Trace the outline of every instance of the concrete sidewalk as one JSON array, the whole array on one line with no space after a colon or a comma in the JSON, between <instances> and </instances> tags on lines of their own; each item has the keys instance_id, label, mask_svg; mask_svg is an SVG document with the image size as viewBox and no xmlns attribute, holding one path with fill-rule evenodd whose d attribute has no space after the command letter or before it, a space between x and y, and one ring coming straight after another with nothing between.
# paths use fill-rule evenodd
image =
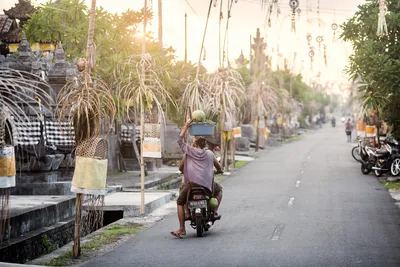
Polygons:
<instances>
[{"instance_id":1,"label":"concrete sidewalk","mask_svg":"<svg viewBox=\"0 0 400 267\"><path fill-rule=\"evenodd\" d=\"M124 217L140 216L141 198L141 194L140 190L135 192L119 192L105 196L105 200L104 211L124 211ZM145 210L145 215L153 211L159 207L165 204L175 197L175 193L170 191L154 190L146 190L144 194Z\"/></svg>"},{"instance_id":2,"label":"concrete sidewalk","mask_svg":"<svg viewBox=\"0 0 400 267\"><path fill-rule=\"evenodd\" d=\"M8 263L0 262L0 267L36 267L40 265L34 265L20 264ZM43 266L45 265L41 265L39 266Z\"/></svg>"},{"instance_id":3,"label":"concrete sidewalk","mask_svg":"<svg viewBox=\"0 0 400 267\"><path fill-rule=\"evenodd\" d=\"M108 174L107 179L107 186L121 186L123 191L126 189L140 189L141 183L141 175L140 171L129 171L127 172L120 172L112 173ZM178 179L181 175L176 166L174 167L164 166L155 171L149 172L145 179L145 187L146 189L150 188Z\"/></svg>"}]
</instances>

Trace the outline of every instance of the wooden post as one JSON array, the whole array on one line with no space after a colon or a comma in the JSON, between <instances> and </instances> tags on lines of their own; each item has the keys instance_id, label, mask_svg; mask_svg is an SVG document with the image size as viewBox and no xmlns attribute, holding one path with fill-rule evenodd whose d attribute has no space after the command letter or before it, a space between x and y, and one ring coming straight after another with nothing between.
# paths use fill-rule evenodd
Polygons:
<instances>
[{"instance_id":1,"label":"wooden post","mask_svg":"<svg viewBox=\"0 0 400 267\"><path fill-rule=\"evenodd\" d=\"M257 114L256 133L256 139L255 148L255 152L258 152L259 146L259 124L260 122L259 117Z\"/></svg>"},{"instance_id":2,"label":"wooden post","mask_svg":"<svg viewBox=\"0 0 400 267\"><path fill-rule=\"evenodd\" d=\"M96 0L92 0L91 3L90 16L88 29L88 33L87 46L86 55L87 63L85 67L85 71L89 77L90 71L94 66L90 65L95 62L93 62L90 57L91 55L91 49L93 49L94 32L94 28L96 9ZM76 210L74 230L74 237L73 254L73 258L77 258L81 255L80 238L81 211L82 205L82 194L78 193L76 195ZM91 78L90 81L91 83Z\"/></svg>"},{"instance_id":3,"label":"wooden post","mask_svg":"<svg viewBox=\"0 0 400 267\"><path fill-rule=\"evenodd\" d=\"M234 135L231 140L231 152L232 164L233 168L236 168L235 153L235 151L236 147L235 149L236 138L234 138Z\"/></svg>"},{"instance_id":4,"label":"wooden post","mask_svg":"<svg viewBox=\"0 0 400 267\"><path fill-rule=\"evenodd\" d=\"M185 18L185 53L184 60L186 64L187 62L187 14L186 12L184 16Z\"/></svg>"},{"instance_id":5,"label":"wooden post","mask_svg":"<svg viewBox=\"0 0 400 267\"><path fill-rule=\"evenodd\" d=\"M161 48L163 45L163 28L162 11L162 0L158 0L158 31L159 41Z\"/></svg>"},{"instance_id":6,"label":"wooden post","mask_svg":"<svg viewBox=\"0 0 400 267\"><path fill-rule=\"evenodd\" d=\"M224 138L225 139L224 142L224 158L225 172L228 172L229 170L228 158L229 142L227 138L226 139Z\"/></svg>"},{"instance_id":7,"label":"wooden post","mask_svg":"<svg viewBox=\"0 0 400 267\"><path fill-rule=\"evenodd\" d=\"M141 142L141 151L140 155L141 155L140 161L141 173L141 204L140 213L143 214L145 213L145 198L144 193L145 189L144 184L145 177L144 158L143 154L144 150L144 143L143 145L144 139L144 109L143 104L144 106L143 100L141 95L140 99L141 117L140 122L141 120L141 132L140 136Z\"/></svg>"},{"instance_id":8,"label":"wooden post","mask_svg":"<svg viewBox=\"0 0 400 267\"><path fill-rule=\"evenodd\" d=\"M74 234L73 256L73 258L76 258L80 256L81 255L80 238L80 231L81 215L82 199L82 195L81 193L77 193L76 196L76 213L75 217Z\"/></svg>"},{"instance_id":9,"label":"wooden post","mask_svg":"<svg viewBox=\"0 0 400 267\"><path fill-rule=\"evenodd\" d=\"M140 111L141 115L140 119L141 125L140 138L141 142L140 146L141 146L140 156L141 178L141 203L140 214L144 215L145 211L145 197L144 193L145 189L144 185L145 177L144 156L144 106L143 97L144 96L140 95ZM146 42L145 38L146 34L147 18L147 0L144 0L144 18L143 29L142 50L142 55L143 57L146 52ZM144 66L142 66L142 76L144 80L146 75Z\"/></svg>"},{"instance_id":10,"label":"wooden post","mask_svg":"<svg viewBox=\"0 0 400 267\"><path fill-rule=\"evenodd\" d=\"M220 162L223 169L224 169L225 165L224 167L225 162L224 157L225 154L224 149L224 139L225 141L224 134L224 111L223 109L220 115L220 148L221 160Z\"/></svg>"}]
</instances>

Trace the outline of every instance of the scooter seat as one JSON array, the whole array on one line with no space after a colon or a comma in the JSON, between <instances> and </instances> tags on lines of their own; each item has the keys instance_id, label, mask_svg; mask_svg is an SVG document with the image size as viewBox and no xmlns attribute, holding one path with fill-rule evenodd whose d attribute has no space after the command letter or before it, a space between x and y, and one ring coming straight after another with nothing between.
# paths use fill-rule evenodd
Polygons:
<instances>
[{"instance_id":1,"label":"scooter seat","mask_svg":"<svg viewBox=\"0 0 400 267\"><path fill-rule=\"evenodd\" d=\"M389 151L380 149L378 149L377 148L376 153L382 155L386 155L390 153Z\"/></svg>"}]
</instances>

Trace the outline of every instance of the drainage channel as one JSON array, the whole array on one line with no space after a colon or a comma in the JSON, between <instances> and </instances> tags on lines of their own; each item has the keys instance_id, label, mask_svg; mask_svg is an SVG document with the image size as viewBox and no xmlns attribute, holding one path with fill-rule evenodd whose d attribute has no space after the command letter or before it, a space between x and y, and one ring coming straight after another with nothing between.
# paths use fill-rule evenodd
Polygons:
<instances>
[{"instance_id":1,"label":"drainage channel","mask_svg":"<svg viewBox=\"0 0 400 267\"><path fill-rule=\"evenodd\" d=\"M74 231L74 217L70 217L69 219L63 221L57 222L50 226L40 228L36 230L27 233L22 236L18 236L9 240L4 240L0 245L0 266L1 262L14 263L25 263L49 253L73 241ZM85 236L123 218L124 212L123 210L114 210L110 211L103 211L103 225L94 223L91 228L81 227L81 237ZM90 217L96 219L95 215ZM86 215L91 215L90 212Z\"/></svg>"}]
</instances>

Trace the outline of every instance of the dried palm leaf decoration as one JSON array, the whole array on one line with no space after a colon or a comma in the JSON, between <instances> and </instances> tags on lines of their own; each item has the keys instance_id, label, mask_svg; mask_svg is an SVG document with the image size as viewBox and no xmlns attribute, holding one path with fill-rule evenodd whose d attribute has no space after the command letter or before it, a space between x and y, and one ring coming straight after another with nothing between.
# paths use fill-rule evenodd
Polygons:
<instances>
[{"instance_id":1,"label":"dried palm leaf decoration","mask_svg":"<svg viewBox=\"0 0 400 267\"><path fill-rule=\"evenodd\" d=\"M8 128L8 123L13 119L21 121L30 121L27 112L40 117L34 108L41 104L49 107L53 100L49 94L52 90L47 83L43 81L41 77L35 75L28 72L1 67L0 70L0 244L3 239L8 239L9 227L10 223L9 218L10 212L9 208L10 200L10 189L15 186L15 179L16 171L14 149L15 144L13 138L12 129Z\"/></svg>"},{"instance_id":2,"label":"dried palm leaf decoration","mask_svg":"<svg viewBox=\"0 0 400 267\"><path fill-rule=\"evenodd\" d=\"M378 22L377 35L379 36L383 36L388 35L387 23L386 22L387 5L387 1L385 0L379 0L379 9Z\"/></svg>"},{"instance_id":3,"label":"dried palm leaf decoration","mask_svg":"<svg viewBox=\"0 0 400 267\"><path fill-rule=\"evenodd\" d=\"M77 194L77 206L75 222L74 250L72 254L76 257L80 255L80 241L79 236L83 231L88 232L102 226L103 222L103 211L106 182L107 168L107 141L100 137L100 125L102 116L111 119L116 112L116 108L110 91L105 82L98 78L91 76L90 71L96 64L96 47L94 41L94 27L96 7L96 1L92 0L91 4L86 55L86 59L78 59L77 64L78 70L82 72L68 82L60 91L58 98L59 121L68 120L74 127L76 142L76 161L71 191ZM81 221L81 205L83 208L83 217ZM77 227L80 223L83 227Z\"/></svg>"}]
</instances>

